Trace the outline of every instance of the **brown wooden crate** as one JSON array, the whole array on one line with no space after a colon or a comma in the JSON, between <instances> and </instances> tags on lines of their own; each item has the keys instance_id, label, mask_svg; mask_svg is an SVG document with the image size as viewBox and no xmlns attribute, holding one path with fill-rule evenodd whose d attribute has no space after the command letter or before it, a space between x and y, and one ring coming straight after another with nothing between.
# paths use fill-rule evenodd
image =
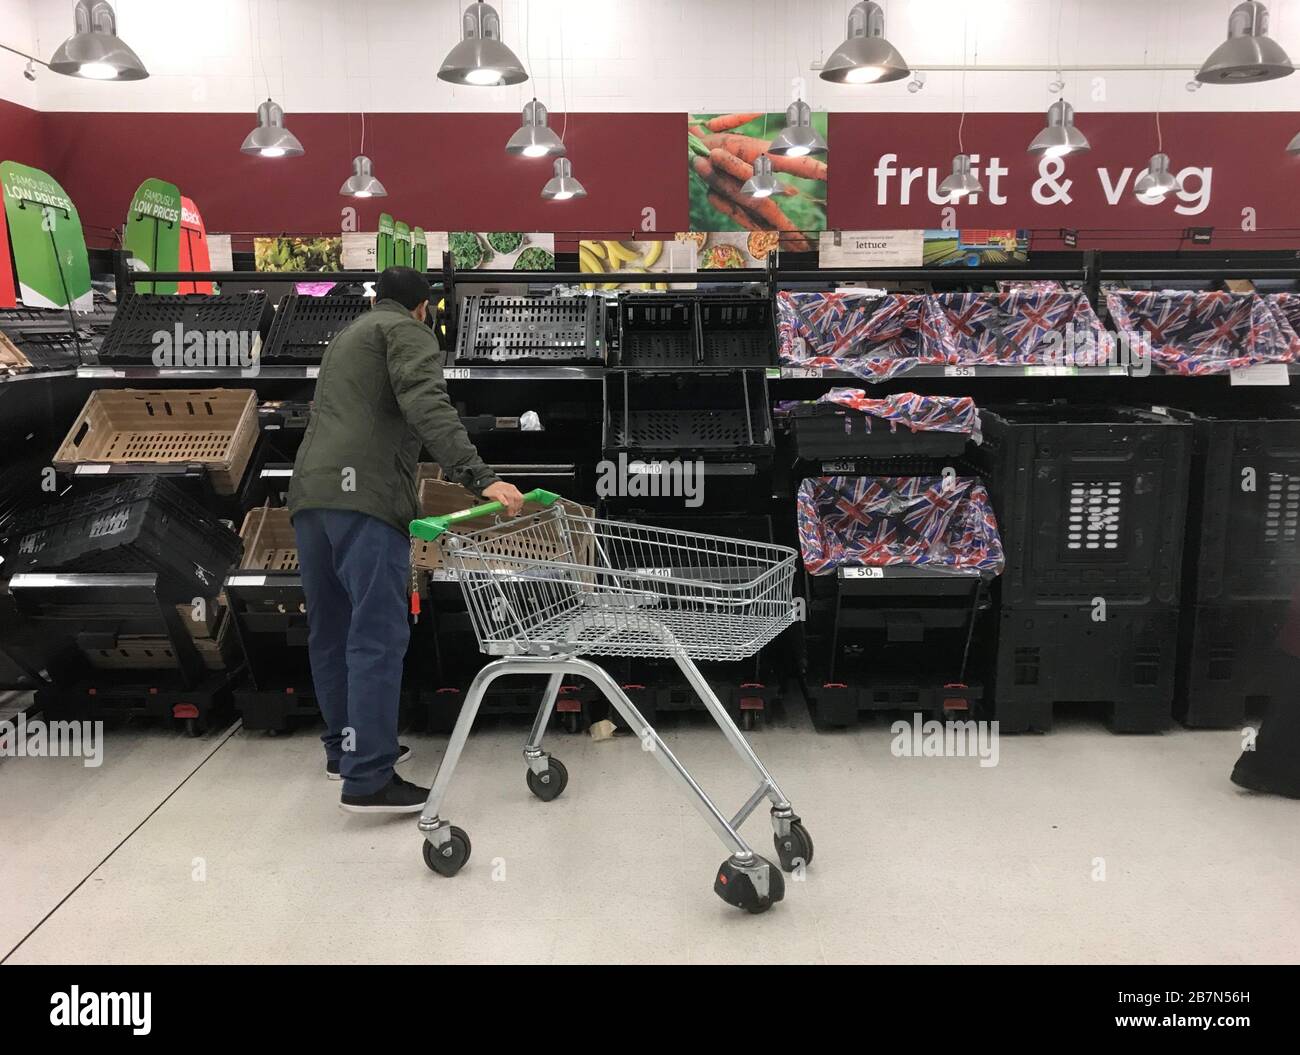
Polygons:
<instances>
[{"instance_id":1,"label":"brown wooden crate","mask_svg":"<svg viewBox=\"0 0 1300 1055\"><path fill-rule=\"evenodd\" d=\"M244 542L244 549L240 570L297 571L299 567L296 539L287 508L260 507L247 512L239 535Z\"/></svg>"},{"instance_id":2,"label":"brown wooden crate","mask_svg":"<svg viewBox=\"0 0 1300 1055\"><path fill-rule=\"evenodd\" d=\"M216 493L233 495L239 486L257 438L256 393L249 389L159 390L124 389L94 391L54 456L54 467L66 471L79 464L203 464L206 468Z\"/></svg>"},{"instance_id":3,"label":"brown wooden crate","mask_svg":"<svg viewBox=\"0 0 1300 1055\"><path fill-rule=\"evenodd\" d=\"M175 669L178 665L170 640L162 635L126 635L119 638L115 647L110 649L82 649L89 663L97 669L155 670ZM191 628L191 637L206 669L219 671L233 665L237 647L233 632L233 620L227 608L212 606L216 613L213 633L209 636L200 636L204 623L195 623L190 617L187 605L184 617L186 626Z\"/></svg>"}]
</instances>

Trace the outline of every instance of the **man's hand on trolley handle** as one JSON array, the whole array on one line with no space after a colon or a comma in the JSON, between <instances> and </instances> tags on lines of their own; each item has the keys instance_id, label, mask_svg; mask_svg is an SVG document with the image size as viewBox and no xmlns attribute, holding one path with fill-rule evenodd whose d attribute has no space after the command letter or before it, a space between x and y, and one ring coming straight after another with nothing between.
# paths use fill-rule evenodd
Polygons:
<instances>
[{"instance_id":1,"label":"man's hand on trolley handle","mask_svg":"<svg viewBox=\"0 0 1300 1055\"><path fill-rule=\"evenodd\" d=\"M516 517L521 513L524 502L524 495L513 485L503 481L497 481L485 488L482 496L492 501L500 502L511 517Z\"/></svg>"}]
</instances>

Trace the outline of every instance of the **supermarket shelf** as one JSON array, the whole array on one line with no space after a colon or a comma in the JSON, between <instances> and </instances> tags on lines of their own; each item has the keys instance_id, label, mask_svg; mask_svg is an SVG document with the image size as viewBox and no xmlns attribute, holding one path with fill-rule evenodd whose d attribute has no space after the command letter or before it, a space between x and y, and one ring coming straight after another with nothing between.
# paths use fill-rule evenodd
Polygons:
<instances>
[{"instance_id":1,"label":"supermarket shelf","mask_svg":"<svg viewBox=\"0 0 1300 1055\"><path fill-rule=\"evenodd\" d=\"M67 369L40 371L31 371L0 374L0 384L21 381L32 381L77 376L79 371L72 368Z\"/></svg>"},{"instance_id":2,"label":"supermarket shelf","mask_svg":"<svg viewBox=\"0 0 1300 1055\"><path fill-rule=\"evenodd\" d=\"M446 380L600 380L604 375L606 367L598 365L567 365L522 364L511 366L448 366L442 371Z\"/></svg>"},{"instance_id":3,"label":"supermarket shelf","mask_svg":"<svg viewBox=\"0 0 1300 1055\"><path fill-rule=\"evenodd\" d=\"M891 565L878 567L841 567L836 570L836 577L841 580L852 580L856 581L877 579L946 580L957 578L978 579L984 577L992 578L992 574L975 568L951 568L939 570L922 566L906 565Z\"/></svg>"},{"instance_id":4,"label":"supermarket shelf","mask_svg":"<svg viewBox=\"0 0 1300 1055\"><path fill-rule=\"evenodd\" d=\"M313 379L319 375L319 365L279 366L262 366L254 373L235 368L174 368L146 366L81 366L74 372L78 378L101 379L152 380L171 379L190 381L195 380L252 380L257 378L280 379Z\"/></svg>"},{"instance_id":5,"label":"supermarket shelf","mask_svg":"<svg viewBox=\"0 0 1300 1055\"><path fill-rule=\"evenodd\" d=\"M996 378L1002 380L1016 379L1129 377L1130 369L1124 366L1073 367L1039 366L951 366L923 365L889 378L862 377L853 373L832 368L783 366L767 368L766 375L770 380L815 379L827 379L874 383L881 383L887 380L907 380L917 378Z\"/></svg>"}]
</instances>

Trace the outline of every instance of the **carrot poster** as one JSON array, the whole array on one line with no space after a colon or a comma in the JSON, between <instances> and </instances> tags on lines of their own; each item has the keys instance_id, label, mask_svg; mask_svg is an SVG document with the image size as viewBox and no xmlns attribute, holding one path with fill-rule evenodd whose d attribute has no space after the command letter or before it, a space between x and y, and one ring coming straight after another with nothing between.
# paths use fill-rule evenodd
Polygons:
<instances>
[{"instance_id":1,"label":"carrot poster","mask_svg":"<svg viewBox=\"0 0 1300 1055\"><path fill-rule=\"evenodd\" d=\"M737 113L729 114L697 114L688 116L688 168L691 231L698 232L779 232L783 249L806 252L815 247L816 233L826 229L828 155L793 157L767 154L768 147L786 124L785 113ZM768 156L777 186L771 196L755 198L742 193L742 187L754 174L755 160ZM826 140L828 115L814 111L811 125Z\"/></svg>"}]
</instances>

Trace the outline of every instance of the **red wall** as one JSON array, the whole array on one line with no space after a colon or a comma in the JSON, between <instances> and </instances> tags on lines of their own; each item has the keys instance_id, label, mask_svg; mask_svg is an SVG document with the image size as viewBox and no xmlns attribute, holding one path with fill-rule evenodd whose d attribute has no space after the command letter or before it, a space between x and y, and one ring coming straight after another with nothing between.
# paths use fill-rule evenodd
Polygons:
<instances>
[{"instance_id":1,"label":"red wall","mask_svg":"<svg viewBox=\"0 0 1300 1055\"><path fill-rule=\"evenodd\" d=\"M174 183L200 207L208 231L246 233L339 231L341 210L351 203L358 209L359 230L375 230L380 211L430 230L497 229L623 233L641 229L642 208L654 207L658 230L684 230L687 218L684 119L680 114L573 114L565 140L575 174L588 190L588 199L559 203L543 201L538 194L553 170L550 160L511 158L503 145L520 123L517 114L374 114L366 118L366 151L389 192L388 198L355 202L337 194L359 147L360 119L343 114L289 114L286 124L303 143L306 155L295 159L261 159L240 155L238 147L254 122L247 114L100 113L50 113L47 118L46 166L77 204L84 224L107 228L123 224L130 196L143 179L154 176ZM562 127L564 117L552 115L552 127Z\"/></svg>"},{"instance_id":2,"label":"red wall","mask_svg":"<svg viewBox=\"0 0 1300 1055\"><path fill-rule=\"evenodd\" d=\"M45 131L47 116L39 112L5 100L0 100L0 160L10 160L48 171L50 167Z\"/></svg>"}]
</instances>

